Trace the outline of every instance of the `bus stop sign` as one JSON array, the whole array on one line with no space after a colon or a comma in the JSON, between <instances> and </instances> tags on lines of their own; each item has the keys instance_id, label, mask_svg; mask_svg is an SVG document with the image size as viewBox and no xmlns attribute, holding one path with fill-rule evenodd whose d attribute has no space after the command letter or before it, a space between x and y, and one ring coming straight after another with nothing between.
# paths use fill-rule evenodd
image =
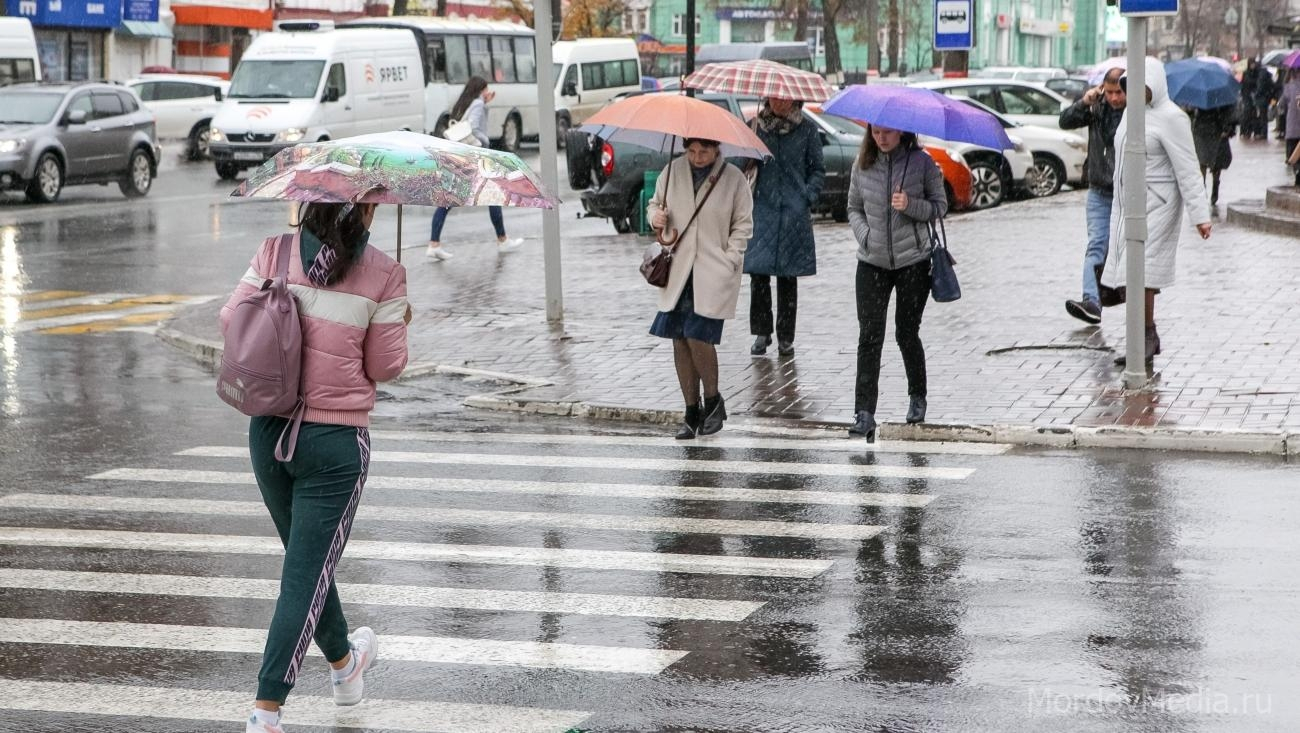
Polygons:
<instances>
[{"instance_id":1,"label":"bus stop sign","mask_svg":"<svg viewBox=\"0 0 1300 733\"><path fill-rule=\"evenodd\" d=\"M1177 15L1179 11L1179 0L1119 0L1119 11L1122 16L1154 16Z\"/></svg>"},{"instance_id":2,"label":"bus stop sign","mask_svg":"<svg viewBox=\"0 0 1300 733\"><path fill-rule=\"evenodd\" d=\"M934 49L942 51L968 51L974 47L974 27L973 22L974 0L935 0L934 33Z\"/></svg>"}]
</instances>

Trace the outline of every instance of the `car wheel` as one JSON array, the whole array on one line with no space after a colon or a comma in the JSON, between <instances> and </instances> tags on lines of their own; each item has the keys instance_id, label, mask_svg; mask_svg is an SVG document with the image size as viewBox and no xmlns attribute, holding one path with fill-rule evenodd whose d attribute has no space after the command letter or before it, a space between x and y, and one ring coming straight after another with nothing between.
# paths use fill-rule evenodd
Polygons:
<instances>
[{"instance_id":1,"label":"car wheel","mask_svg":"<svg viewBox=\"0 0 1300 733\"><path fill-rule=\"evenodd\" d=\"M33 177L27 188L26 193L28 200L39 203L53 203L58 197L64 184L64 173L58 157L52 153L46 152L41 155L37 162Z\"/></svg>"},{"instance_id":2,"label":"car wheel","mask_svg":"<svg viewBox=\"0 0 1300 733\"><path fill-rule=\"evenodd\" d=\"M136 148L130 156L126 176L118 182L120 191L128 198L137 198L145 196L150 190L153 178L152 164L150 159L143 149Z\"/></svg>"},{"instance_id":3,"label":"car wheel","mask_svg":"<svg viewBox=\"0 0 1300 733\"><path fill-rule=\"evenodd\" d=\"M988 160L971 161L969 165L971 171L973 196L970 208L974 210L986 209L999 205L1004 199L1006 195L1006 186L996 161Z\"/></svg>"},{"instance_id":4,"label":"car wheel","mask_svg":"<svg viewBox=\"0 0 1300 733\"><path fill-rule=\"evenodd\" d=\"M567 143L568 134L572 127L570 117L566 114L557 114L556 125L557 147L565 147Z\"/></svg>"},{"instance_id":5,"label":"car wheel","mask_svg":"<svg viewBox=\"0 0 1300 733\"><path fill-rule=\"evenodd\" d=\"M210 126L208 121L200 121L192 130L189 137L188 150L188 159L192 161L202 160L208 157L209 149Z\"/></svg>"},{"instance_id":6,"label":"car wheel","mask_svg":"<svg viewBox=\"0 0 1300 733\"><path fill-rule=\"evenodd\" d=\"M442 138L449 124L449 117L443 116L437 121L431 134L435 137Z\"/></svg>"},{"instance_id":7,"label":"car wheel","mask_svg":"<svg viewBox=\"0 0 1300 733\"><path fill-rule=\"evenodd\" d=\"M519 148L521 137L521 130L519 118L513 114L507 117L504 127L501 144L503 150L513 153L517 152Z\"/></svg>"},{"instance_id":8,"label":"car wheel","mask_svg":"<svg viewBox=\"0 0 1300 733\"><path fill-rule=\"evenodd\" d=\"M1056 160L1050 156L1039 154L1034 155L1033 179L1028 188L1030 195L1035 198L1050 196L1056 194L1062 186L1064 181L1064 170L1062 165Z\"/></svg>"},{"instance_id":9,"label":"car wheel","mask_svg":"<svg viewBox=\"0 0 1300 733\"><path fill-rule=\"evenodd\" d=\"M221 180L236 180L240 169L232 163L219 162L215 164L215 169L217 174Z\"/></svg>"}]
</instances>

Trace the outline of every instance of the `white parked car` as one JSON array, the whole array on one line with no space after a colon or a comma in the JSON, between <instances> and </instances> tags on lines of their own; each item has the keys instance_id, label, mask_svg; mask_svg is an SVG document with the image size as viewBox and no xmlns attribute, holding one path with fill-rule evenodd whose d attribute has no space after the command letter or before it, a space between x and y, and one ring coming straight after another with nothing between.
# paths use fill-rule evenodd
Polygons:
<instances>
[{"instance_id":1,"label":"white parked car","mask_svg":"<svg viewBox=\"0 0 1300 733\"><path fill-rule=\"evenodd\" d=\"M1034 125L1059 130L1059 113L1071 103L1064 97L1040 85L1021 81L989 79L954 78L916 83L917 87L928 88L948 96L974 99L1010 119L1025 125Z\"/></svg>"},{"instance_id":2,"label":"white parked car","mask_svg":"<svg viewBox=\"0 0 1300 733\"><path fill-rule=\"evenodd\" d=\"M1000 151L967 143L958 143L920 135L918 140L922 146L938 146L959 154L970 170L972 187L971 210L991 208L1000 204L1014 191L1028 189L1033 169L1033 156L1016 134L1008 133L1014 148Z\"/></svg>"},{"instance_id":3,"label":"white parked car","mask_svg":"<svg viewBox=\"0 0 1300 733\"><path fill-rule=\"evenodd\" d=\"M213 77L182 74L149 74L128 81L127 85L136 91L147 109L155 114L158 138L163 139L182 139L187 141L186 156L192 160L207 158L210 123L229 90L229 82Z\"/></svg>"},{"instance_id":4,"label":"white parked car","mask_svg":"<svg viewBox=\"0 0 1300 733\"><path fill-rule=\"evenodd\" d=\"M1052 67L1033 67L992 66L970 71L970 77L975 78L998 79L1008 79L1038 83L1042 83L1050 79L1059 78L1064 78L1068 75L1065 69Z\"/></svg>"},{"instance_id":5,"label":"white parked car","mask_svg":"<svg viewBox=\"0 0 1300 733\"><path fill-rule=\"evenodd\" d=\"M1033 157L1033 174L1026 183L1025 190L1032 197L1050 196L1058 192L1064 183L1079 184L1084 180L1084 168L1087 151L1087 142L1085 138L1072 132L1019 124L972 99L961 99L965 103L988 112L1000 121L1007 133L1021 139Z\"/></svg>"}]
</instances>

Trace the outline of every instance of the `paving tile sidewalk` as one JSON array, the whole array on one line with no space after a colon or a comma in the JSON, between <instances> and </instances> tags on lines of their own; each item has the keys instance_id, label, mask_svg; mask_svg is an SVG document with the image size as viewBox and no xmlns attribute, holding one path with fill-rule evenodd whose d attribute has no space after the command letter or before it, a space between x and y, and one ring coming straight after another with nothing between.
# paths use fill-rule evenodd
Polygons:
<instances>
[{"instance_id":1,"label":"paving tile sidewalk","mask_svg":"<svg viewBox=\"0 0 1300 733\"><path fill-rule=\"evenodd\" d=\"M947 229L965 294L956 304L928 304L922 329L929 374L929 420L936 424L981 426L1003 425L1047 432L1114 426L1219 432L1300 433L1300 287L1300 239L1254 232L1217 221L1212 239L1203 243L1187 225L1179 251L1178 282L1157 299L1157 318L1164 346L1150 390L1124 395L1113 357L1122 352L1123 309L1108 309L1103 325L1091 328L1065 315L1063 300L1077 297L1085 239L1084 192L1067 192L1048 199L1013 203L994 210L950 217ZM653 289L641 282L637 269L644 243L631 235L616 236L563 238L565 320L561 326L545 323L541 241L532 239L516 253L499 255L490 242L459 244L452 262L426 263L421 247L407 246L411 298L417 314L411 333L412 362L517 375L546 384L514 391L505 406L557 413L584 413L590 404L618 408L603 413L660 421L681 407L669 342L646 335L656 306ZM742 291L738 319L728 323L719 349L722 387L731 415L847 423L851 416L857 330L854 303L855 244L847 226L823 222L816 227L819 275L801 280L795 356L749 356L748 285ZM1235 143L1236 161L1224 176L1220 212L1236 199L1263 198L1265 187L1286 182L1280 143ZM884 351L879 419L900 423L908 402L901 360L890 336ZM172 337L216 340L213 303L184 314L168 329Z\"/></svg>"}]
</instances>

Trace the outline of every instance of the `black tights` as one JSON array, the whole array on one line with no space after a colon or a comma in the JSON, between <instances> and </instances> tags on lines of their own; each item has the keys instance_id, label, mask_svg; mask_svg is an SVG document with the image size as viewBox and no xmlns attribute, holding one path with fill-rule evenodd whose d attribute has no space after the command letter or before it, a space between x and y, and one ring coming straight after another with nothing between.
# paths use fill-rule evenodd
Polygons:
<instances>
[{"instance_id":1,"label":"black tights","mask_svg":"<svg viewBox=\"0 0 1300 733\"><path fill-rule=\"evenodd\" d=\"M712 344L694 339L679 338L673 339L675 367L683 397L687 406L701 404L701 385L704 397L709 398L719 395L718 385L719 371L716 347Z\"/></svg>"},{"instance_id":2,"label":"black tights","mask_svg":"<svg viewBox=\"0 0 1300 733\"><path fill-rule=\"evenodd\" d=\"M856 276L856 298L859 333L855 395L855 412L865 411L874 414L877 406L880 365L891 291L896 289L895 336L901 351L908 383L908 396L923 396L927 395L925 356L919 333L924 309L930 294L930 263L928 259L916 264L895 270L882 269L859 261Z\"/></svg>"}]
</instances>

